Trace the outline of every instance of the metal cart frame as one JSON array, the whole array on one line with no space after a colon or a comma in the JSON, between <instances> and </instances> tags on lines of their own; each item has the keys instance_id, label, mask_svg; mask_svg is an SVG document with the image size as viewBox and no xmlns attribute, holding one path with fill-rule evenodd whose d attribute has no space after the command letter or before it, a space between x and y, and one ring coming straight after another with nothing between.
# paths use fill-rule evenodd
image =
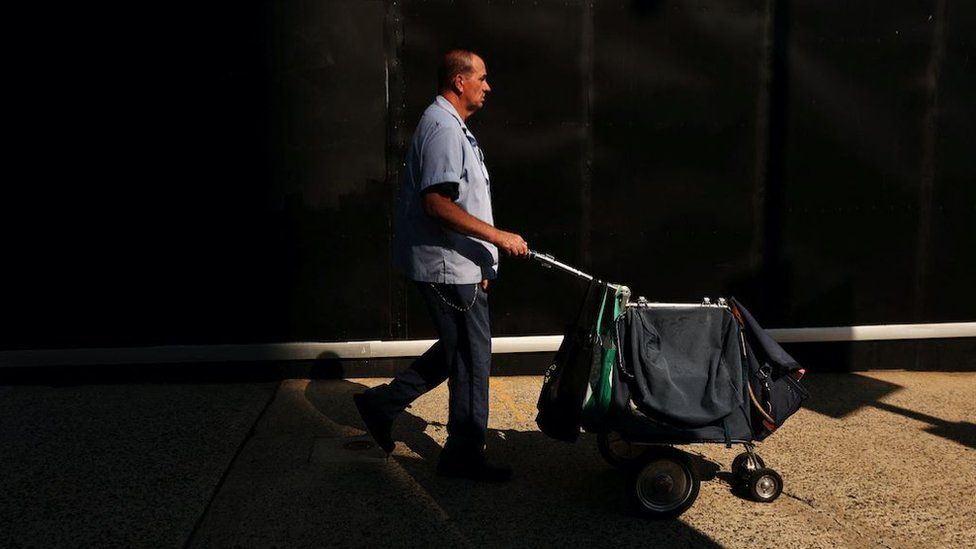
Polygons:
<instances>
[{"instance_id":1,"label":"metal cart frame","mask_svg":"<svg viewBox=\"0 0 976 549\"><path fill-rule=\"evenodd\" d=\"M597 433L598 448L602 457L613 466L630 471L634 474L628 491L640 514L650 518L674 518L689 508L697 497L700 486L700 474L688 454L674 447L672 443L652 443L626 439L620 432ZM727 444L742 444L745 450L734 459L731 468L734 478L753 500L765 503L773 502L782 493L783 481L777 471L766 467L761 457L757 454L752 440L730 439ZM731 309L724 298L718 298L714 303L708 296L699 303L667 303L651 302L642 297L633 302L629 286L602 281L582 271L557 260L551 255L529 250L529 256L547 268L554 268L588 281L595 281L617 292L622 311L628 308L676 308L709 307ZM679 444L710 444L714 442L683 442ZM746 345L742 340L743 353Z\"/></svg>"}]
</instances>

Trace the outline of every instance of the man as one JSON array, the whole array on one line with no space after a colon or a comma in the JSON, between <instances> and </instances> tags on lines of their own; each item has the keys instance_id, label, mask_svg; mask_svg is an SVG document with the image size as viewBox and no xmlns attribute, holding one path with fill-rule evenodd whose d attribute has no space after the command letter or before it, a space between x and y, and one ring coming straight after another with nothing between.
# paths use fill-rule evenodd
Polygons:
<instances>
[{"instance_id":1,"label":"man","mask_svg":"<svg viewBox=\"0 0 976 549\"><path fill-rule=\"evenodd\" d=\"M353 397L369 432L383 450L390 454L395 446L391 433L392 421L409 403L447 379L450 393L447 441L440 455L437 470L441 475L499 482L511 478L511 469L485 461L491 341L487 292L491 281L497 277L499 248L509 255L528 256L528 245L520 235L493 227L490 179L479 144L464 122L483 106L490 89L483 59L467 50L453 50L445 54L438 72L439 94L423 114L408 150L394 230L394 266L417 284L441 339L408 368L398 374L390 384L377 387Z\"/></svg>"}]
</instances>

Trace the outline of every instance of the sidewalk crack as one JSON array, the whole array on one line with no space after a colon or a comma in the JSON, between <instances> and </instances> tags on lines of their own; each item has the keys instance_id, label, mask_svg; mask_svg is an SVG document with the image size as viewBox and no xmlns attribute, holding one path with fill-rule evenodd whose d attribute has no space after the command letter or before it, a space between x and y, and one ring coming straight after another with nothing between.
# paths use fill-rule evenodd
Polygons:
<instances>
[{"instance_id":1,"label":"sidewalk crack","mask_svg":"<svg viewBox=\"0 0 976 549\"><path fill-rule=\"evenodd\" d=\"M863 540L876 546L882 547L886 549L896 549L883 539L881 534L873 530L866 532L859 528L854 524L846 524L842 522L832 513L823 507L816 505L813 498L805 498L796 494L791 493L784 490L782 494L809 507L820 515L830 520L841 528L854 534ZM873 541L870 537L874 537Z\"/></svg>"},{"instance_id":2,"label":"sidewalk crack","mask_svg":"<svg viewBox=\"0 0 976 549\"><path fill-rule=\"evenodd\" d=\"M183 546L185 549L189 548L196 537L214 501L224 485L227 478L247 444L254 436L257 425L259 424L273 401L276 397L281 387L281 381L277 385L270 393L270 395L255 419L250 428L242 440L214 488L204 508L190 532Z\"/></svg>"}]
</instances>

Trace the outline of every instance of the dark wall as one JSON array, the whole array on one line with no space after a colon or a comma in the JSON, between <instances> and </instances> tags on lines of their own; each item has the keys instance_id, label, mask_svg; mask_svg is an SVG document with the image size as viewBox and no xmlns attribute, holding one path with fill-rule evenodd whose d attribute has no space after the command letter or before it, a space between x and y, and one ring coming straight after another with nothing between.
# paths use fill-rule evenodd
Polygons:
<instances>
[{"instance_id":1,"label":"dark wall","mask_svg":"<svg viewBox=\"0 0 976 549\"><path fill-rule=\"evenodd\" d=\"M974 110L973 95L962 90L974 89L972 72L964 69L973 50L973 9L952 2L898 3L879 11L867 6L826 7L818 2L793 2L790 8L788 63L789 89L785 95L787 138L783 151L783 261L789 285L786 322L815 325L911 322L972 319L976 308L965 287L976 272L972 251L976 249L976 186L976 168L960 169L965 154L959 130L964 126L972 133Z\"/></svg>"},{"instance_id":2,"label":"dark wall","mask_svg":"<svg viewBox=\"0 0 976 549\"><path fill-rule=\"evenodd\" d=\"M656 300L694 301L706 296L737 294L772 327L973 320L976 298L967 281L976 278L976 171L971 156L976 114L972 65L976 8L943 1L835 7L804 1L706 1L494 2L341 0L208 4L202 7L131 6L16 15L24 48L16 61L15 144L5 192L4 349L432 337L433 331L417 295L389 269L390 226L403 155L418 116L433 98L437 55L453 45L474 48L486 59L493 91L485 108L470 120L492 170L497 225L523 233L531 245ZM578 282L520 260L505 260L493 296L494 335L557 334L578 305Z\"/></svg>"}]
</instances>

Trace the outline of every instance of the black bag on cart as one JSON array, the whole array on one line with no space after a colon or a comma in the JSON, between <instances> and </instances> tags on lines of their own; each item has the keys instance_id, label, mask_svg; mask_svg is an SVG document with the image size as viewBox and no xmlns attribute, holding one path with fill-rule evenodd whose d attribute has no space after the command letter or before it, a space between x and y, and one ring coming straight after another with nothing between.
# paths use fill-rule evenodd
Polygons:
<instances>
[{"instance_id":1,"label":"black bag on cart","mask_svg":"<svg viewBox=\"0 0 976 549\"><path fill-rule=\"evenodd\" d=\"M568 442L574 442L578 439L583 418L583 406L594 372L603 366L603 345L599 338L594 336L594 326L607 302L607 296L610 291L605 283L595 280L590 282L575 323L569 326L551 365L547 368L538 404L537 424L542 432L550 437Z\"/></svg>"},{"instance_id":2,"label":"black bag on cart","mask_svg":"<svg viewBox=\"0 0 976 549\"><path fill-rule=\"evenodd\" d=\"M617 328L621 339L620 350L619 375L627 385L627 395L636 409L647 416L674 426L687 428L702 427L720 422L744 403L741 354L736 321L727 309L716 307L693 307L689 308L633 308L620 318ZM618 407L621 399L617 396Z\"/></svg>"},{"instance_id":3,"label":"black bag on cart","mask_svg":"<svg viewBox=\"0 0 976 549\"><path fill-rule=\"evenodd\" d=\"M797 361L763 330L761 326L741 303L732 297L731 302L733 312L741 324L744 335L749 376L749 388L752 405L752 421L755 439L761 441L770 435L801 407L803 401L809 397L809 393L799 382L805 371Z\"/></svg>"}]
</instances>

